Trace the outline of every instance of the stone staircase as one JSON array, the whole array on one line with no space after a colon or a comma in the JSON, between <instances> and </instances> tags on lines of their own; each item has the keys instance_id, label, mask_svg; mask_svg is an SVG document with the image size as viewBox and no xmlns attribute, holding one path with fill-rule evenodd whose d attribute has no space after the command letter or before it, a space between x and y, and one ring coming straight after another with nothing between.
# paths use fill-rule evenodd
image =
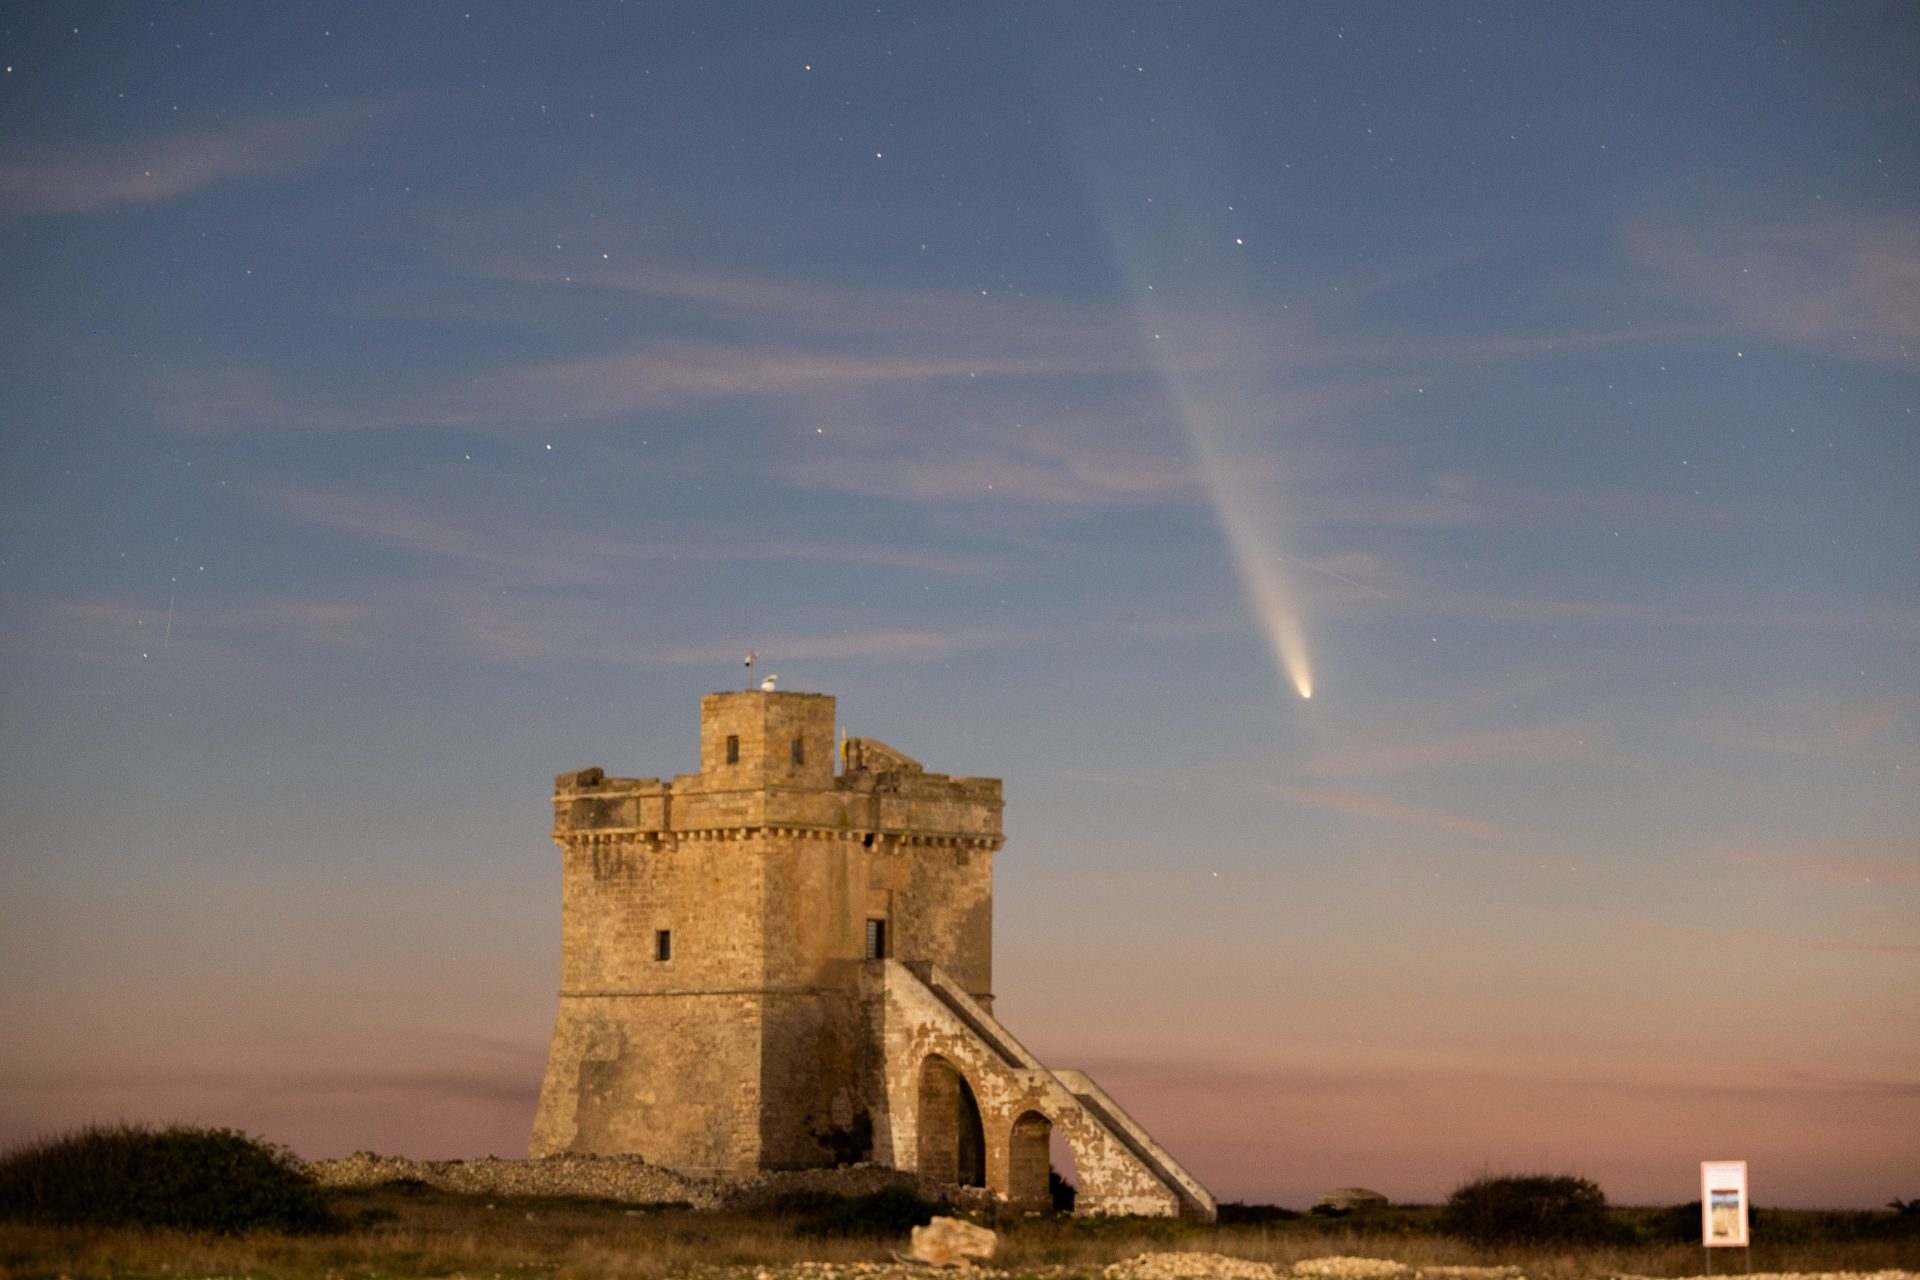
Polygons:
<instances>
[{"instance_id":1,"label":"stone staircase","mask_svg":"<svg viewBox=\"0 0 1920 1280\"><path fill-rule=\"evenodd\" d=\"M1000 1195L1016 1201L1032 1198L1033 1152L1016 1152L995 1142L998 1135L1013 1134L1036 1113L1063 1135L1072 1152L1079 1182L1078 1213L1176 1216L1212 1220L1217 1212L1213 1196L1084 1072L1048 1069L997 1019L930 962L868 961L863 981L881 1000L887 1102L885 1124L876 1124L876 1146L890 1145L895 1167L915 1167L918 1151L918 1076L929 1057L941 1057L961 1073L975 1097L987 1135L987 1183ZM1044 1155L1040 1155L1039 1177L1044 1188Z\"/></svg>"}]
</instances>

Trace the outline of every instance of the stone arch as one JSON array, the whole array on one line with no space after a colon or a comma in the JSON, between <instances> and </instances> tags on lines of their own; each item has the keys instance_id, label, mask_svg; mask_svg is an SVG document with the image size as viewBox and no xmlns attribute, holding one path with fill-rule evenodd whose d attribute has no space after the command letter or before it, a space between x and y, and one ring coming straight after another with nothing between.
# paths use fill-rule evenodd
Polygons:
<instances>
[{"instance_id":1,"label":"stone arch","mask_svg":"<svg viewBox=\"0 0 1920 1280\"><path fill-rule=\"evenodd\" d=\"M919 1080L917 1114L918 1172L942 1182L966 1186L984 1186L986 1161L983 1123L973 1090L956 1066L941 1056L931 1054L922 1064Z\"/></svg>"},{"instance_id":2,"label":"stone arch","mask_svg":"<svg viewBox=\"0 0 1920 1280\"><path fill-rule=\"evenodd\" d=\"M1025 1207L1051 1207L1051 1191L1049 1182L1052 1121L1037 1109L1021 1113L1013 1122L1009 1142L1008 1198L1012 1203Z\"/></svg>"}]
</instances>

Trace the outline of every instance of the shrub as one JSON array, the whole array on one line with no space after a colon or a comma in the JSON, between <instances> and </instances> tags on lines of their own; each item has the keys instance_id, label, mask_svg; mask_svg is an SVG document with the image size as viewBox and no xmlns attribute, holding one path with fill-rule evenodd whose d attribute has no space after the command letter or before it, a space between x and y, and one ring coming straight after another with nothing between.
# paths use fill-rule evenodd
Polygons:
<instances>
[{"instance_id":1,"label":"shrub","mask_svg":"<svg viewBox=\"0 0 1920 1280\"><path fill-rule=\"evenodd\" d=\"M874 1192L852 1197L817 1191L796 1191L780 1197L770 1206L774 1212L796 1216L795 1234L806 1237L860 1237L889 1238L909 1235L913 1227L926 1224L944 1208L904 1187L886 1187Z\"/></svg>"},{"instance_id":2,"label":"shrub","mask_svg":"<svg viewBox=\"0 0 1920 1280\"><path fill-rule=\"evenodd\" d=\"M1700 1201L1695 1200L1664 1209L1644 1224L1644 1234L1651 1240L1666 1243L1700 1244L1702 1235L1702 1209ZM1796 1233L1805 1239L1850 1239L1859 1236L1857 1228L1842 1226L1840 1233L1807 1221L1804 1215ZM1763 1211L1757 1206L1750 1205L1748 1211L1749 1230L1756 1236L1760 1234ZM1774 1211L1768 1210L1765 1215L1768 1219L1768 1235L1777 1243L1782 1237L1776 1233L1772 1217ZM1826 1218L1843 1221L1853 1215L1830 1215Z\"/></svg>"},{"instance_id":3,"label":"shrub","mask_svg":"<svg viewBox=\"0 0 1920 1280\"><path fill-rule=\"evenodd\" d=\"M1604 1194L1594 1182L1571 1175L1483 1175L1454 1189L1441 1215L1441 1231L1482 1244L1604 1240L1615 1234Z\"/></svg>"},{"instance_id":4,"label":"shrub","mask_svg":"<svg viewBox=\"0 0 1920 1280\"><path fill-rule=\"evenodd\" d=\"M18 1146L0 1157L0 1219L68 1225L158 1227L231 1234L263 1227L299 1234L337 1228L322 1193L287 1151L236 1131L175 1126L159 1130L123 1124L117 1127L95 1126Z\"/></svg>"},{"instance_id":5,"label":"shrub","mask_svg":"<svg viewBox=\"0 0 1920 1280\"><path fill-rule=\"evenodd\" d=\"M1050 1167L1049 1172L1049 1196L1053 1212L1063 1214L1072 1214L1077 1200L1078 1190L1075 1184Z\"/></svg>"},{"instance_id":6,"label":"shrub","mask_svg":"<svg viewBox=\"0 0 1920 1280\"><path fill-rule=\"evenodd\" d=\"M1236 1225L1265 1225L1277 1222L1294 1220L1302 1217L1299 1212L1273 1204L1234 1201L1217 1204L1217 1221L1221 1226Z\"/></svg>"},{"instance_id":7,"label":"shrub","mask_svg":"<svg viewBox=\"0 0 1920 1280\"><path fill-rule=\"evenodd\" d=\"M1664 1243L1699 1244L1702 1233L1702 1208L1700 1200L1674 1205L1661 1211L1645 1223L1645 1234L1652 1240Z\"/></svg>"}]
</instances>

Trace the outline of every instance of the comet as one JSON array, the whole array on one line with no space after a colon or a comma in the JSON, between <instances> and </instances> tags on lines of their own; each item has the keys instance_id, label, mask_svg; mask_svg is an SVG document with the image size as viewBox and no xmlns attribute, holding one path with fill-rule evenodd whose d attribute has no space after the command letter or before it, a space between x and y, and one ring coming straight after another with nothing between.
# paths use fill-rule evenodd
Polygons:
<instances>
[{"instance_id":1,"label":"comet","mask_svg":"<svg viewBox=\"0 0 1920 1280\"><path fill-rule=\"evenodd\" d=\"M1219 431L1196 396L1182 391L1176 375L1169 375L1170 384L1209 491L1214 513L1225 537L1250 606L1265 635L1275 670L1284 685L1291 686L1302 700L1311 700L1313 687L1311 666L1299 610L1261 506L1245 481L1246 469L1234 467L1223 449Z\"/></svg>"},{"instance_id":2,"label":"comet","mask_svg":"<svg viewBox=\"0 0 1920 1280\"><path fill-rule=\"evenodd\" d=\"M1224 226L1242 217L1227 200L1208 201L1201 192L1230 190L1235 183L1202 172L1205 151L1174 146L1166 140L1197 131L1171 128L1143 153L1101 154L1092 143L1097 134L1090 120L1085 132L1066 126L1082 143L1083 176L1110 246L1113 261L1129 295L1142 344L1187 435L1251 611L1262 629L1279 682L1305 700L1312 699L1313 679L1301 615L1283 563L1270 496L1253 490L1252 440L1273 428L1270 394L1263 394L1264 366L1221 364L1217 328L1186 322L1197 314L1247 315L1245 236ZM1168 119L1194 122L1191 102L1163 102ZM1150 175L1155 190L1175 197L1158 205L1139 190L1143 175Z\"/></svg>"}]
</instances>

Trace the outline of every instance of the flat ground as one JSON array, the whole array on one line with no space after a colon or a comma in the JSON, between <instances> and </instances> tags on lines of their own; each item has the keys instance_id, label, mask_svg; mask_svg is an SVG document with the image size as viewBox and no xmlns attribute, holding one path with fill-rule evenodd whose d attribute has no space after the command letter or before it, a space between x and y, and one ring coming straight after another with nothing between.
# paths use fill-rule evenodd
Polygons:
<instances>
[{"instance_id":1,"label":"flat ground","mask_svg":"<svg viewBox=\"0 0 1920 1280\"><path fill-rule=\"evenodd\" d=\"M881 1237L819 1236L805 1214L771 1211L717 1212L570 1198L508 1198L453 1194L414 1183L335 1192L331 1203L351 1227L341 1234L308 1238L266 1234L224 1238L174 1233L0 1225L0 1280L232 1277L338 1280L443 1277L465 1280L569 1280L692 1276L723 1280L881 1280L896 1275L928 1280L929 1270L896 1261L908 1245L903 1233ZM1160 1220L1031 1219L999 1222L1000 1247L982 1280L1001 1275L1042 1280L1172 1280L1202 1276L1233 1280L1599 1280L1603 1277L1684 1277L1704 1274L1708 1261L1698 1245L1646 1244L1482 1250L1432 1232L1433 1208L1388 1209L1364 1221L1297 1218L1254 1225L1205 1226ZM1884 1280L1920 1280L1920 1234L1859 1239L1894 1226L1893 1215L1839 1215L1770 1210L1776 1239L1759 1238L1749 1258L1737 1250L1718 1251L1712 1270L1724 1276L1771 1275L1875 1275Z\"/></svg>"}]
</instances>

